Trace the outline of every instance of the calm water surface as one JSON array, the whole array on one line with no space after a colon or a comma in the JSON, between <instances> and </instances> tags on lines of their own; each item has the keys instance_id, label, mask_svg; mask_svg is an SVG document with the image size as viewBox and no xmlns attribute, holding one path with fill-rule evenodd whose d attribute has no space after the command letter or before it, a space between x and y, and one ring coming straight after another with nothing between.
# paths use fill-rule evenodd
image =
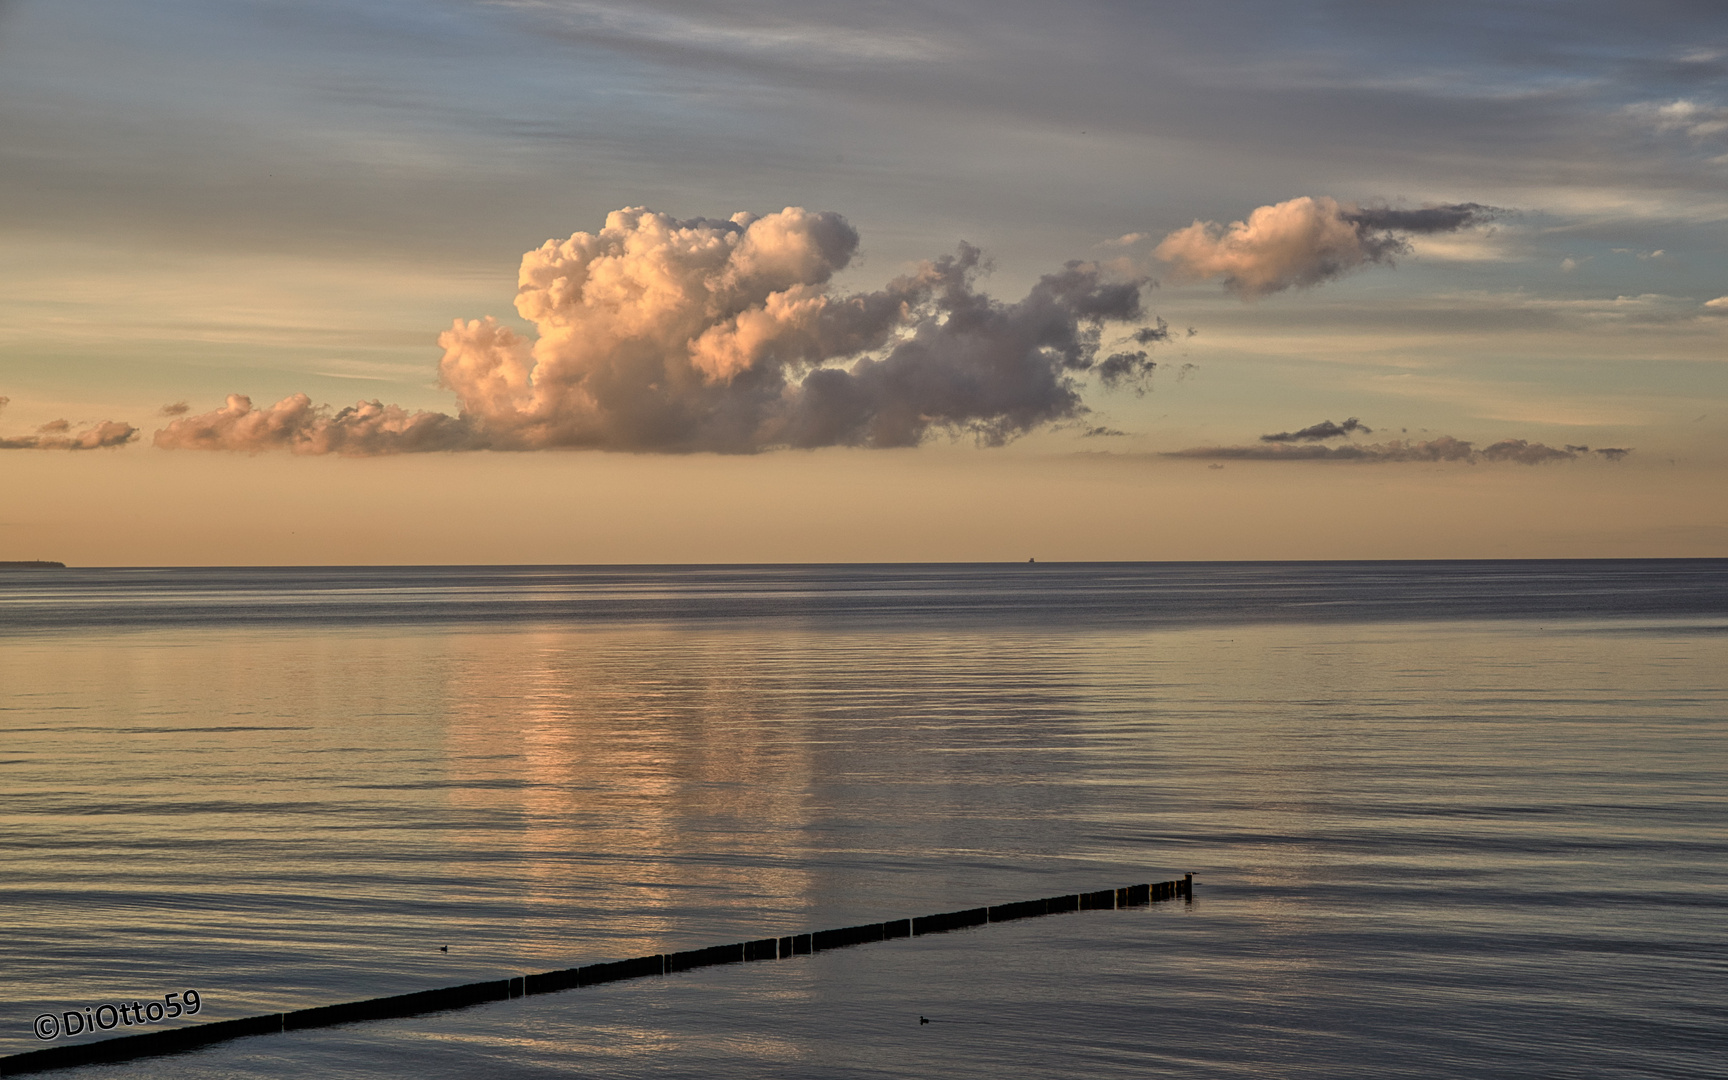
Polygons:
<instances>
[{"instance_id":1,"label":"calm water surface","mask_svg":"<svg viewBox=\"0 0 1728 1080\"><path fill-rule=\"evenodd\" d=\"M0 1054L36 1049L36 1014L197 988L213 1020L670 950L1195 873L1196 902L1063 916L759 965L724 967L408 1020L245 1040L186 1056L101 1068L112 1077L645 1076L1728 1077L1728 562L1568 563L71 571L0 575Z\"/></svg>"}]
</instances>

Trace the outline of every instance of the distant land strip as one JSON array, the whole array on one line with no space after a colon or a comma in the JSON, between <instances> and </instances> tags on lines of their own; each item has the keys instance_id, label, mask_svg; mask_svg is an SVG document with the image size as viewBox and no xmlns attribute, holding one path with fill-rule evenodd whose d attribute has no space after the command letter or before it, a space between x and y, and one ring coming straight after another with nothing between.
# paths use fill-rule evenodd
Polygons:
<instances>
[{"instance_id":1,"label":"distant land strip","mask_svg":"<svg viewBox=\"0 0 1728 1080\"><path fill-rule=\"evenodd\" d=\"M35 560L27 560L23 561L0 561L0 570L15 570L66 569L66 564L57 561Z\"/></svg>"},{"instance_id":2,"label":"distant land strip","mask_svg":"<svg viewBox=\"0 0 1728 1080\"><path fill-rule=\"evenodd\" d=\"M994 923L1076 911L1121 909L1182 897L1192 901L1192 873L1182 879L984 907L649 956L405 994L203 1024L81 1044L69 1044L0 1057L0 1077L182 1053L231 1039L359 1022L408 1017L471 1007L491 1002L737 962L780 959L887 940L941 933Z\"/></svg>"}]
</instances>

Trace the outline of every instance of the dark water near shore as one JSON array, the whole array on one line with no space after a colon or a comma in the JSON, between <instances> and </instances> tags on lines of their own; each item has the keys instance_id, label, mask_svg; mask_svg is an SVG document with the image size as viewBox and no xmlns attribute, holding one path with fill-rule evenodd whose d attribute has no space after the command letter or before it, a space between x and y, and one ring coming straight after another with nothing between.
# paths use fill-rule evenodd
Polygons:
<instances>
[{"instance_id":1,"label":"dark water near shore","mask_svg":"<svg viewBox=\"0 0 1728 1080\"><path fill-rule=\"evenodd\" d=\"M248 1040L188 1056L104 1068L113 1076L697 1076L1728 1077L1728 561L1605 562L655 568L92 570L0 572L0 1055L37 1048L36 1014L197 988L214 1020L649 953L1196 873L1195 903L1066 916L509 1002L459 1013Z\"/></svg>"}]
</instances>

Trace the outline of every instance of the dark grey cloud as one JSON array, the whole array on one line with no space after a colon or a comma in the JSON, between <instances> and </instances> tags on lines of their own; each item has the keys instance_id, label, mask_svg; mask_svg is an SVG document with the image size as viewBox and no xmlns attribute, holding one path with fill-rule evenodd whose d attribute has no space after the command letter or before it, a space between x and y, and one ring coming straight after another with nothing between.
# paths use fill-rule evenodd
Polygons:
<instances>
[{"instance_id":1,"label":"dark grey cloud","mask_svg":"<svg viewBox=\"0 0 1728 1080\"><path fill-rule=\"evenodd\" d=\"M1143 349L1132 352L1113 353L1098 364L1096 370L1103 385L1113 389L1126 385L1140 385L1150 378L1158 366Z\"/></svg>"},{"instance_id":2,"label":"dark grey cloud","mask_svg":"<svg viewBox=\"0 0 1728 1080\"><path fill-rule=\"evenodd\" d=\"M1106 282L1095 265L1071 262L1059 273L1044 276L1023 300L1005 305L973 290L971 278L979 257L976 249L963 247L960 255L936 260L927 271L936 283L910 331L880 359L864 357L848 368L824 367L811 372L797 385L784 426L785 442L792 446L854 445L888 447L917 445L933 432L968 433L985 445L998 445L1045 424L1078 416L1086 411L1074 378L1094 369L1102 325L1141 317L1139 285Z\"/></svg>"},{"instance_id":3,"label":"dark grey cloud","mask_svg":"<svg viewBox=\"0 0 1728 1080\"><path fill-rule=\"evenodd\" d=\"M1350 417L1341 424L1327 420L1296 431L1260 435L1261 442L1290 442L1317 441L1340 437L1356 432L1368 434L1373 430L1354 417Z\"/></svg>"},{"instance_id":4,"label":"dark grey cloud","mask_svg":"<svg viewBox=\"0 0 1728 1080\"><path fill-rule=\"evenodd\" d=\"M1594 453L1610 461L1620 461L1631 452L1630 448L1609 447L1593 449L1586 445L1579 445L1567 444L1564 448L1569 454L1578 455Z\"/></svg>"},{"instance_id":5,"label":"dark grey cloud","mask_svg":"<svg viewBox=\"0 0 1728 1080\"><path fill-rule=\"evenodd\" d=\"M1464 228L1494 220L1505 215L1504 209L1474 203L1436 205L1415 210L1376 206L1350 209L1343 212L1341 217L1364 234L1384 233L1430 234L1455 232Z\"/></svg>"},{"instance_id":6,"label":"dark grey cloud","mask_svg":"<svg viewBox=\"0 0 1728 1080\"><path fill-rule=\"evenodd\" d=\"M1130 337L1136 344L1147 345L1166 343L1172 340L1172 332L1164 319L1158 318L1154 325L1140 328ZM1199 332L1191 327L1186 330L1186 336L1192 337Z\"/></svg>"},{"instance_id":7,"label":"dark grey cloud","mask_svg":"<svg viewBox=\"0 0 1728 1080\"><path fill-rule=\"evenodd\" d=\"M1105 389L1131 388L1138 394L1144 393L1159 365L1151 359L1148 350L1141 349L1113 353L1097 364L1094 370ZM1174 336L1166 320L1158 317L1154 324L1143 327L1130 336L1131 342L1141 345L1168 344ZM1197 331L1190 327L1186 333L1192 337Z\"/></svg>"}]
</instances>

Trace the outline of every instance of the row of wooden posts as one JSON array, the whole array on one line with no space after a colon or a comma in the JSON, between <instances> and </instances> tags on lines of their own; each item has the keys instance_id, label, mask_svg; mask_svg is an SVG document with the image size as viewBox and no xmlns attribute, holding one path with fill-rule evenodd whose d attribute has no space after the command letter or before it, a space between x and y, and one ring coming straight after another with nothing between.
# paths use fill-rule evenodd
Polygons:
<instances>
[{"instance_id":1,"label":"row of wooden posts","mask_svg":"<svg viewBox=\"0 0 1728 1080\"><path fill-rule=\"evenodd\" d=\"M1123 909L1176 898L1192 899L1192 874L1182 879L984 907L642 957L398 995L189 1026L78 1044L68 1044L0 1057L0 1077L179 1053L238 1038L351 1023L415 1016L538 994L652 976L660 976L721 964L790 958L879 941L935 934L1001 922L1075 911Z\"/></svg>"}]
</instances>

